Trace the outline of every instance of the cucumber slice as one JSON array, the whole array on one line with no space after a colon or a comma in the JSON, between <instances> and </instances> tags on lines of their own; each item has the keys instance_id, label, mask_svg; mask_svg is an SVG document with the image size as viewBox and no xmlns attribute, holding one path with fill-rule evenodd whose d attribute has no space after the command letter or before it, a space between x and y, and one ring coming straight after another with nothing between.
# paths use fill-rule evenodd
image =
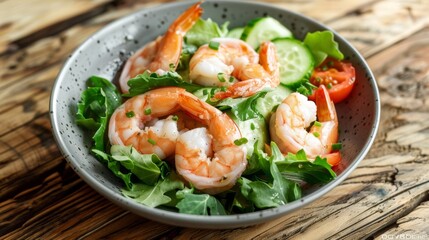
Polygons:
<instances>
[{"instance_id":1,"label":"cucumber slice","mask_svg":"<svg viewBox=\"0 0 429 240\"><path fill-rule=\"evenodd\" d=\"M257 148L259 149L263 149L265 144L268 139L268 133L266 127L265 120L262 118L255 118L244 121L242 121L237 118L230 111L227 113L231 118L237 125L243 137L244 137L249 141L243 145L247 150L247 159L251 156L254 150L254 146L256 141L258 141Z\"/></svg>"},{"instance_id":2,"label":"cucumber slice","mask_svg":"<svg viewBox=\"0 0 429 240\"><path fill-rule=\"evenodd\" d=\"M239 27L241 28L236 28L232 29L228 32L227 37L232 38L240 39L241 36L243 32L244 28Z\"/></svg>"},{"instance_id":3,"label":"cucumber slice","mask_svg":"<svg viewBox=\"0 0 429 240\"><path fill-rule=\"evenodd\" d=\"M265 96L258 99L257 100L255 108L265 119L268 123L271 115L271 114L277 105L278 106L292 91L284 86L280 85L273 90L267 93Z\"/></svg>"},{"instance_id":4,"label":"cucumber slice","mask_svg":"<svg viewBox=\"0 0 429 240\"><path fill-rule=\"evenodd\" d=\"M292 37L292 32L275 19L271 17L264 17L262 18L257 18L252 20L246 25L241 36L241 39L251 45L256 50L262 42L276 38L285 37Z\"/></svg>"},{"instance_id":5,"label":"cucumber slice","mask_svg":"<svg viewBox=\"0 0 429 240\"><path fill-rule=\"evenodd\" d=\"M298 87L310 77L314 67L314 59L312 54L305 44L299 40L288 38L278 38L271 41L276 45L277 50L277 54L280 67L280 79L281 83L294 90Z\"/></svg>"}]
</instances>

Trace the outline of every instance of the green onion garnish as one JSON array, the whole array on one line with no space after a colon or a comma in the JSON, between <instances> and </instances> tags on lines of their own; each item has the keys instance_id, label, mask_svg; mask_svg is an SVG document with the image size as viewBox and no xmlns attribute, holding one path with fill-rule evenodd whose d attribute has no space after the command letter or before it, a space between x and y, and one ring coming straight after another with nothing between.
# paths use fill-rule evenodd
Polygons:
<instances>
[{"instance_id":1,"label":"green onion garnish","mask_svg":"<svg viewBox=\"0 0 429 240\"><path fill-rule=\"evenodd\" d=\"M238 139L234 141L234 144L238 146L245 144L248 142L248 139L244 137L239 139Z\"/></svg>"},{"instance_id":2,"label":"green onion garnish","mask_svg":"<svg viewBox=\"0 0 429 240\"><path fill-rule=\"evenodd\" d=\"M147 109L145 109L144 114L146 115L150 115L151 113L151 109L149 108Z\"/></svg>"},{"instance_id":3,"label":"green onion garnish","mask_svg":"<svg viewBox=\"0 0 429 240\"><path fill-rule=\"evenodd\" d=\"M176 66L172 63L169 64L170 71L174 71L175 67Z\"/></svg>"},{"instance_id":4,"label":"green onion garnish","mask_svg":"<svg viewBox=\"0 0 429 240\"><path fill-rule=\"evenodd\" d=\"M176 121L180 118L176 115L174 115L172 118L172 120Z\"/></svg>"},{"instance_id":5,"label":"green onion garnish","mask_svg":"<svg viewBox=\"0 0 429 240\"><path fill-rule=\"evenodd\" d=\"M251 123L250 128L251 130L255 130L256 127L255 126L253 123Z\"/></svg>"},{"instance_id":6,"label":"green onion garnish","mask_svg":"<svg viewBox=\"0 0 429 240\"><path fill-rule=\"evenodd\" d=\"M126 113L126 117L131 118L135 116L135 113L132 111Z\"/></svg>"},{"instance_id":7,"label":"green onion garnish","mask_svg":"<svg viewBox=\"0 0 429 240\"><path fill-rule=\"evenodd\" d=\"M220 45L220 43L219 42L211 41L209 43L209 48L213 49L214 50L218 50Z\"/></svg>"},{"instance_id":8,"label":"green onion garnish","mask_svg":"<svg viewBox=\"0 0 429 240\"><path fill-rule=\"evenodd\" d=\"M156 143L154 140L149 138L148 140L147 140L150 144L155 145Z\"/></svg>"},{"instance_id":9,"label":"green onion garnish","mask_svg":"<svg viewBox=\"0 0 429 240\"><path fill-rule=\"evenodd\" d=\"M332 144L332 150L341 150L342 148L342 143L336 143Z\"/></svg>"},{"instance_id":10,"label":"green onion garnish","mask_svg":"<svg viewBox=\"0 0 429 240\"><path fill-rule=\"evenodd\" d=\"M332 84L330 83L328 83L326 87L329 89L333 88L332 87Z\"/></svg>"},{"instance_id":11,"label":"green onion garnish","mask_svg":"<svg viewBox=\"0 0 429 240\"><path fill-rule=\"evenodd\" d=\"M217 77L220 82L226 82L224 75L224 73L219 73L218 72Z\"/></svg>"},{"instance_id":12,"label":"green onion garnish","mask_svg":"<svg viewBox=\"0 0 429 240\"><path fill-rule=\"evenodd\" d=\"M316 137L319 137L321 135L317 132L315 132L312 134Z\"/></svg>"},{"instance_id":13,"label":"green onion garnish","mask_svg":"<svg viewBox=\"0 0 429 240\"><path fill-rule=\"evenodd\" d=\"M316 121L314 122L314 126L319 127L323 126L322 125L320 122Z\"/></svg>"}]
</instances>

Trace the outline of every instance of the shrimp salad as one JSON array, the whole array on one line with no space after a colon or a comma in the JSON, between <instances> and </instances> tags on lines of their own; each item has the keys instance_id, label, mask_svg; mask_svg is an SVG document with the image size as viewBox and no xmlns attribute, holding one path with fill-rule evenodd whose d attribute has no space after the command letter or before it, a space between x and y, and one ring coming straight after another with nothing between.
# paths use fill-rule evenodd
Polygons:
<instances>
[{"instance_id":1,"label":"shrimp salad","mask_svg":"<svg viewBox=\"0 0 429 240\"><path fill-rule=\"evenodd\" d=\"M92 136L91 153L109 168L123 183L122 194L144 205L190 214L205 215L219 215L245 213L280 206L301 198L306 187L325 184L336 177L335 168L341 161L341 144L338 140L339 129L335 104L347 98L355 82L354 66L344 60L332 32L326 31L307 33L304 40L296 39L288 28L270 16L254 19L244 26L228 29L228 23L220 25L210 19L201 18L203 11L200 2L190 7L175 20L164 34L143 46L128 59L120 72L117 84L97 76L91 77L77 105L76 123Z\"/></svg>"}]
</instances>

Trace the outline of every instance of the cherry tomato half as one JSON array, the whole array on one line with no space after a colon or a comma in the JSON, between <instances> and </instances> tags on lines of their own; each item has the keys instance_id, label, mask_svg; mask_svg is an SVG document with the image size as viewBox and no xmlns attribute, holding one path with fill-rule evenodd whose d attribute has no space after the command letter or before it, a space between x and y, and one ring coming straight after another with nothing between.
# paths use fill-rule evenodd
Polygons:
<instances>
[{"instance_id":1,"label":"cherry tomato half","mask_svg":"<svg viewBox=\"0 0 429 240\"><path fill-rule=\"evenodd\" d=\"M310 80L311 83L316 86L325 85L328 90L329 95L332 101L336 103L343 101L349 95L352 90L355 83L356 77L355 70L353 66L349 63L330 58L328 58L314 70ZM314 93L308 98L313 100L315 98Z\"/></svg>"}]
</instances>

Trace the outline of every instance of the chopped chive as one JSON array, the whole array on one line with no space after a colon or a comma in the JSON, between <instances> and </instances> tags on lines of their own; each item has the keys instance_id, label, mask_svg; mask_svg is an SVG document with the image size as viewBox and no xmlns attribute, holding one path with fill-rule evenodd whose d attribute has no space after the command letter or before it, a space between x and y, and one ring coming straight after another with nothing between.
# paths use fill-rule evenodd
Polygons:
<instances>
[{"instance_id":1,"label":"chopped chive","mask_svg":"<svg viewBox=\"0 0 429 240\"><path fill-rule=\"evenodd\" d=\"M321 135L317 132L315 132L312 134L316 137L319 137Z\"/></svg>"},{"instance_id":2,"label":"chopped chive","mask_svg":"<svg viewBox=\"0 0 429 240\"><path fill-rule=\"evenodd\" d=\"M323 126L322 125L320 122L316 121L314 122L314 126L319 127Z\"/></svg>"},{"instance_id":3,"label":"chopped chive","mask_svg":"<svg viewBox=\"0 0 429 240\"><path fill-rule=\"evenodd\" d=\"M174 71L175 67L176 66L172 63L169 64L170 71Z\"/></svg>"},{"instance_id":4,"label":"chopped chive","mask_svg":"<svg viewBox=\"0 0 429 240\"><path fill-rule=\"evenodd\" d=\"M251 123L250 128L251 130L255 130L256 127L255 126L253 123Z\"/></svg>"},{"instance_id":5,"label":"chopped chive","mask_svg":"<svg viewBox=\"0 0 429 240\"><path fill-rule=\"evenodd\" d=\"M322 79L319 77L317 77L315 78L316 82L320 83Z\"/></svg>"},{"instance_id":6,"label":"chopped chive","mask_svg":"<svg viewBox=\"0 0 429 240\"><path fill-rule=\"evenodd\" d=\"M219 48L220 43L219 42L211 41L209 43L209 48L213 49L214 50L218 50Z\"/></svg>"},{"instance_id":7,"label":"chopped chive","mask_svg":"<svg viewBox=\"0 0 429 240\"><path fill-rule=\"evenodd\" d=\"M203 92L204 95L207 95L208 93L208 89L204 89Z\"/></svg>"},{"instance_id":8,"label":"chopped chive","mask_svg":"<svg viewBox=\"0 0 429 240\"><path fill-rule=\"evenodd\" d=\"M226 92L227 91L227 87L224 87L224 86L220 88L221 93L222 92Z\"/></svg>"},{"instance_id":9,"label":"chopped chive","mask_svg":"<svg viewBox=\"0 0 429 240\"><path fill-rule=\"evenodd\" d=\"M145 109L144 114L146 115L150 115L151 113L151 109L149 108L147 109Z\"/></svg>"},{"instance_id":10,"label":"chopped chive","mask_svg":"<svg viewBox=\"0 0 429 240\"><path fill-rule=\"evenodd\" d=\"M325 64L322 68L323 71L327 71L328 69L328 68Z\"/></svg>"},{"instance_id":11,"label":"chopped chive","mask_svg":"<svg viewBox=\"0 0 429 240\"><path fill-rule=\"evenodd\" d=\"M230 75L229 82L233 82L235 79L232 75L231 77Z\"/></svg>"},{"instance_id":12,"label":"chopped chive","mask_svg":"<svg viewBox=\"0 0 429 240\"><path fill-rule=\"evenodd\" d=\"M130 111L126 113L126 117L131 118L135 116L135 113L132 111Z\"/></svg>"},{"instance_id":13,"label":"chopped chive","mask_svg":"<svg viewBox=\"0 0 429 240\"><path fill-rule=\"evenodd\" d=\"M239 139L238 139L234 141L234 144L238 146L245 144L248 142L248 139L244 137Z\"/></svg>"},{"instance_id":14,"label":"chopped chive","mask_svg":"<svg viewBox=\"0 0 429 240\"><path fill-rule=\"evenodd\" d=\"M220 82L226 82L224 75L224 73L219 73L218 72L217 77Z\"/></svg>"},{"instance_id":15,"label":"chopped chive","mask_svg":"<svg viewBox=\"0 0 429 240\"><path fill-rule=\"evenodd\" d=\"M338 150L342 149L342 143L336 143L332 144L332 150Z\"/></svg>"},{"instance_id":16,"label":"chopped chive","mask_svg":"<svg viewBox=\"0 0 429 240\"><path fill-rule=\"evenodd\" d=\"M173 121L176 121L180 118L176 115L174 115L172 118Z\"/></svg>"},{"instance_id":17,"label":"chopped chive","mask_svg":"<svg viewBox=\"0 0 429 240\"><path fill-rule=\"evenodd\" d=\"M149 138L147 141L151 144L154 145L156 145L156 142L152 139Z\"/></svg>"},{"instance_id":18,"label":"chopped chive","mask_svg":"<svg viewBox=\"0 0 429 240\"><path fill-rule=\"evenodd\" d=\"M328 83L326 87L329 89L333 88L332 87L332 84L330 83Z\"/></svg>"}]
</instances>

